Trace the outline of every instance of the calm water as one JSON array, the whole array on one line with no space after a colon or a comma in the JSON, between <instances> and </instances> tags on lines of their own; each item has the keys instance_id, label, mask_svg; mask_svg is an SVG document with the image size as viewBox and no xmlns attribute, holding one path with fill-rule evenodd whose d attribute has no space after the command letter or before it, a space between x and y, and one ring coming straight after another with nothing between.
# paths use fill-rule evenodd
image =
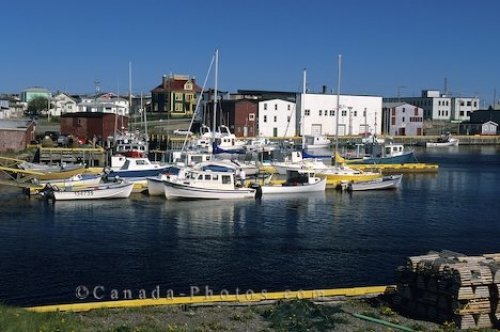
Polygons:
<instances>
[{"instance_id":1,"label":"calm water","mask_svg":"<svg viewBox=\"0 0 500 332\"><path fill-rule=\"evenodd\" d=\"M229 293L268 290L328 288L358 285L388 284L394 282L394 269L405 262L405 257L433 250L447 249L470 254L500 251L500 147L462 147L449 149L417 150L418 160L440 163L440 173L405 175L400 191L341 193L331 190L321 194L229 202L203 201L173 202L137 194L126 200L99 202L57 202L53 204L37 199L29 199L16 191L4 189L0 194L0 301L11 304L28 305L78 301L74 292L80 284L92 291L98 285L98 298L109 300L113 289L145 290L149 293L158 287L161 296L170 289L176 295L189 294L193 287L208 287L216 293L226 289ZM85 299L94 300L92 293Z\"/></svg>"}]
</instances>

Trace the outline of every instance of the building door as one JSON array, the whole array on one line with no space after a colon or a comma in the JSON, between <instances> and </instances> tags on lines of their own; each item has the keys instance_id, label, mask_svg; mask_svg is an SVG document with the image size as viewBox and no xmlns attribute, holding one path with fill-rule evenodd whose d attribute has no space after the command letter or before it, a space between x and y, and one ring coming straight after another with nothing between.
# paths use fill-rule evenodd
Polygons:
<instances>
[{"instance_id":1,"label":"building door","mask_svg":"<svg viewBox=\"0 0 500 332\"><path fill-rule=\"evenodd\" d=\"M316 136L320 136L322 133L322 125L320 124L312 124L311 127L311 135Z\"/></svg>"},{"instance_id":2,"label":"building door","mask_svg":"<svg viewBox=\"0 0 500 332\"><path fill-rule=\"evenodd\" d=\"M417 134L417 136L421 136L422 134L422 128L417 128L416 136Z\"/></svg>"},{"instance_id":3,"label":"building door","mask_svg":"<svg viewBox=\"0 0 500 332\"><path fill-rule=\"evenodd\" d=\"M276 128L273 128L273 137L278 137L278 128L274 127Z\"/></svg>"},{"instance_id":4,"label":"building door","mask_svg":"<svg viewBox=\"0 0 500 332\"><path fill-rule=\"evenodd\" d=\"M405 133L405 128L399 128L398 136L399 134L399 136L403 136L407 135Z\"/></svg>"},{"instance_id":5,"label":"building door","mask_svg":"<svg viewBox=\"0 0 500 332\"><path fill-rule=\"evenodd\" d=\"M249 127L245 126L243 128L243 137L248 137L248 128Z\"/></svg>"}]
</instances>

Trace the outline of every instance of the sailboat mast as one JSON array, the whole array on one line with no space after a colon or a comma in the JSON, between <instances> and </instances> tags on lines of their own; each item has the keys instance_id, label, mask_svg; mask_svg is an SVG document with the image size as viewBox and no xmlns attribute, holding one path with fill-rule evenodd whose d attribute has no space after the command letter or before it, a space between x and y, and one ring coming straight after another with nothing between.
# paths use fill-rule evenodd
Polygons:
<instances>
[{"instance_id":1,"label":"sailboat mast","mask_svg":"<svg viewBox=\"0 0 500 332\"><path fill-rule=\"evenodd\" d=\"M212 152L215 153L216 143L215 139L216 123L217 112L218 92L218 49L216 49L215 55L215 59L214 88L214 100L213 114L212 135Z\"/></svg>"},{"instance_id":2,"label":"sailboat mast","mask_svg":"<svg viewBox=\"0 0 500 332\"><path fill-rule=\"evenodd\" d=\"M336 123L335 144L335 154L339 153L338 152L338 145L339 147L338 140L339 121L340 103L340 98L341 78L341 54L339 54L338 57L338 69L337 90L337 95L336 104L337 102L336 109Z\"/></svg>"}]
</instances>

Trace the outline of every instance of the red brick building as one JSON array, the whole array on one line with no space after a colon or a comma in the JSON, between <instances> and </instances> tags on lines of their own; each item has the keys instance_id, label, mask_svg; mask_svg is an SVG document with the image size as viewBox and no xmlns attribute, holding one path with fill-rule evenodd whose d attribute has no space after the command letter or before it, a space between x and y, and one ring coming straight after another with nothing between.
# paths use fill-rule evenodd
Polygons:
<instances>
[{"instance_id":1,"label":"red brick building","mask_svg":"<svg viewBox=\"0 0 500 332\"><path fill-rule=\"evenodd\" d=\"M228 126L233 134L234 134L238 137L256 137L258 133L257 123L258 124L258 104L257 100L239 99L236 100L222 100L217 105L217 118L216 116L217 127L221 124ZM213 102L209 102L206 107L206 116L203 122L212 129L213 109Z\"/></svg>"},{"instance_id":2,"label":"red brick building","mask_svg":"<svg viewBox=\"0 0 500 332\"><path fill-rule=\"evenodd\" d=\"M78 112L76 113L69 113L63 114L60 118L60 131L62 135L72 135L81 139L85 140L87 139L92 140L94 137L99 140L106 140L109 136L113 136L116 131L128 130L128 117L112 113L84 112Z\"/></svg>"},{"instance_id":3,"label":"red brick building","mask_svg":"<svg viewBox=\"0 0 500 332\"><path fill-rule=\"evenodd\" d=\"M31 141L35 140L35 124L32 120L24 121L0 120L0 152L5 152L9 151L14 152L21 151L27 148L27 146Z\"/></svg>"}]
</instances>

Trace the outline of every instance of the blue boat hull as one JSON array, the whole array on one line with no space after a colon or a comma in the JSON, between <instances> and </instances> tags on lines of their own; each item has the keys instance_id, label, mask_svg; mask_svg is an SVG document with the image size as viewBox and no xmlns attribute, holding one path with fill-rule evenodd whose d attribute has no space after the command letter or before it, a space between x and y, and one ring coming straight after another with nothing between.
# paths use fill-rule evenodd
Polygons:
<instances>
[{"instance_id":1,"label":"blue boat hull","mask_svg":"<svg viewBox=\"0 0 500 332\"><path fill-rule=\"evenodd\" d=\"M171 167L167 166L162 168L146 170L114 170L109 172L107 176L108 176L108 178L117 176L123 178L143 178L157 176L161 174L169 172Z\"/></svg>"}]
</instances>

